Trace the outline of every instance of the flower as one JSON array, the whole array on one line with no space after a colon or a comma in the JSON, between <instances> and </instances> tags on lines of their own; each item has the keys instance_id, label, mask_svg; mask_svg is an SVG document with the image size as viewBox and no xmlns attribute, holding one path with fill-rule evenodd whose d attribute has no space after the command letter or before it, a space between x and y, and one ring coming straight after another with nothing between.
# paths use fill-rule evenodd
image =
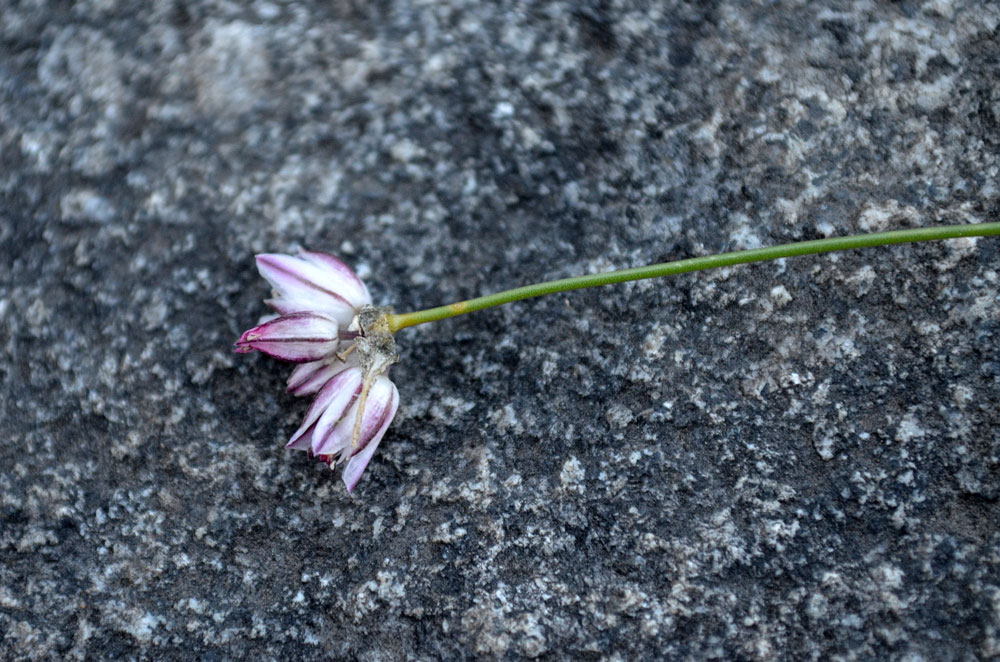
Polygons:
<instances>
[{"instance_id":1,"label":"flower","mask_svg":"<svg viewBox=\"0 0 1000 662\"><path fill-rule=\"evenodd\" d=\"M237 353L258 351L283 360L299 363L288 379L288 391L298 396L317 394L301 426L290 439L287 447L306 451L331 466L347 462L342 477L349 491L353 490L395 415L399 404L398 390L385 373L396 358L394 342L384 323L385 313L372 305L367 288L350 267L335 257L319 252L304 252L299 255L263 254L256 256L258 270L274 289L276 296L266 301L280 315L245 332L236 343ZM348 347L338 352L343 343Z\"/></svg>"},{"instance_id":2,"label":"flower","mask_svg":"<svg viewBox=\"0 0 1000 662\"><path fill-rule=\"evenodd\" d=\"M347 461L343 474L343 479L349 491L353 490L395 415L399 404L398 389L386 375L378 375L367 390L362 367L344 364L343 368L327 382L319 392L300 427L292 437L286 447L308 451L331 466Z\"/></svg>"}]
</instances>

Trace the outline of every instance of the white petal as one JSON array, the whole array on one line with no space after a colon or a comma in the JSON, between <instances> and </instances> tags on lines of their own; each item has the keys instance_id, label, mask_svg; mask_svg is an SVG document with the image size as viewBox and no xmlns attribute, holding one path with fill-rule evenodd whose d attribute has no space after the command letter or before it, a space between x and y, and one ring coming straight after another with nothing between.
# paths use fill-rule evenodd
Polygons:
<instances>
[{"instance_id":1,"label":"white petal","mask_svg":"<svg viewBox=\"0 0 1000 662\"><path fill-rule=\"evenodd\" d=\"M301 311L328 312L346 327L353 317L355 310L372 302L368 292L349 268L346 275L342 269L336 269L318 260L279 254L262 254L257 256L257 266L261 274L280 295L268 303L284 314Z\"/></svg>"},{"instance_id":2,"label":"white petal","mask_svg":"<svg viewBox=\"0 0 1000 662\"><path fill-rule=\"evenodd\" d=\"M388 377L380 376L372 386L366 400L359 431L358 446L354 445L354 431L361 401L360 396L344 414L317 449L316 454L328 455L341 454L337 461L341 462L347 459L350 455L358 453L372 437L381 423L382 416L389 405L394 387Z\"/></svg>"},{"instance_id":3,"label":"white petal","mask_svg":"<svg viewBox=\"0 0 1000 662\"><path fill-rule=\"evenodd\" d=\"M335 376L320 390L316 398L310 407L302 424L289 441L288 446L293 447L299 439L311 430L330 405L345 388L350 388L355 381L360 379L360 368L352 370L346 370Z\"/></svg>"},{"instance_id":4,"label":"white petal","mask_svg":"<svg viewBox=\"0 0 1000 662\"><path fill-rule=\"evenodd\" d=\"M351 352L344 361L336 357L329 359L300 364L294 369L287 382L287 390L298 396L310 395L318 391L333 377L350 367L355 367L359 365L356 352Z\"/></svg>"},{"instance_id":5,"label":"white petal","mask_svg":"<svg viewBox=\"0 0 1000 662\"><path fill-rule=\"evenodd\" d=\"M371 298L366 287L363 282L349 266L337 257L321 252L305 251L301 253L301 257L318 267L325 270L339 273L346 281L345 286L349 285L354 291L347 297L352 301L359 302L363 305L371 303Z\"/></svg>"},{"instance_id":6,"label":"white petal","mask_svg":"<svg viewBox=\"0 0 1000 662\"><path fill-rule=\"evenodd\" d=\"M324 315L301 312L277 318L245 332L237 343L237 352L246 352L258 350L280 359L297 362L314 361L328 356L337 351L339 344L338 325L336 321Z\"/></svg>"},{"instance_id":7,"label":"white petal","mask_svg":"<svg viewBox=\"0 0 1000 662\"><path fill-rule=\"evenodd\" d=\"M351 446L354 425L360 404L357 398L332 429L328 431L326 436L316 450L314 454L333 456Z\"/></svg>"},{"instance_id":8,"label":"white petal","mask_svg":"<svg viewBox=\"0 0 1000 662\"><path fill-rule=\"evenodd\" d=\"M361 388L362 379L360 367L342 372L345 378L338 382L337 393L330 401L322 415L318 420L314 431L312 448L315 455L326 454L323 450L331 430L344 416L355 400Z\"/></svg>"},{"instance_id":9,"label":"white petal","mask_svg":"<svg viewBox=\"0 0 1000 662\"><path fill-rule=\"evenodd\" d=\"M399 402L398 392L394 384L384 377L391 388L390 399L381 416L377 428L373 429L373 434L366 440L362 449L349 460L343 471L343 479L349 492L353 490L367 466L397 411Z\"/></svg>"}]
</instances>

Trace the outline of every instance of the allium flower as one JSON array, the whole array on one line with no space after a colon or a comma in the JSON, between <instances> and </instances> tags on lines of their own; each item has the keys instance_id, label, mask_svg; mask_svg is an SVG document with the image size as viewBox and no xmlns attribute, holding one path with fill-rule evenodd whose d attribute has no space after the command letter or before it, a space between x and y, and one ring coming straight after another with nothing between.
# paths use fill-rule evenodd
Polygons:
<instances>
[{"instance_id":1,"label":"allium flower","mask_svg":"<svg viewBox=\"0 0 1000 662\"><path fill-rule=\"evenodd\" d=\"M297 395L317 395L303 422L288 443L288 447L304 450L331 465L346 463L343 478L350 492L355 486L398 410L399 396L395 385L385 376L390 366L398 360L393 334L402 329L544 295L765 260L910 242L1000 235L1000 223L979 224L929 227L806 241L766 248L718 254L536 283L441 306L399 314L373 306L369 292L354 272L341 261L324 253L304 252L297 256L266 254L257 256L258 270L272 285L277 295L266 302L280 314L243 334L237 342L237 352L260 351L285 360L299 363L288 379L288 390Z\"/></svg>"},{"instance_id":2,"label":"allium flower","mask_svg":"<svg viewBox=\"0 0 1000 662\"><path fill-rule=\"evenodd\" d=\"M369 326L378 327L385 313L371 305L371 298L364 284L348 266L334 256L305 251L298 256L263 254L256 257L258 269L275 290L276 296L266 302L281 315L245 332L236 343L236 351L242 353L257 350L280 359L299 363L288 380L288 390L296 395L317 394L302 425L289 441L288 447L307 451L331 466L346 461L343 478L349 492L353 490L395 415L399 403L398 390L384 373L396 358L390 333L387 340L376 331L380 342L372 342L366 335Z\"/></svg>"}]
</instances>

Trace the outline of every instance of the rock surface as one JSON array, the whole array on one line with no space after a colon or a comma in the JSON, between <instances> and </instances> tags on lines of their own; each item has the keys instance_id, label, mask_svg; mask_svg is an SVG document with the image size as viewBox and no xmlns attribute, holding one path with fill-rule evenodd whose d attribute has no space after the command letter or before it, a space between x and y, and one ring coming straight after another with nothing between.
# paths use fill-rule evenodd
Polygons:
<instances>
[{"instance_id":1,"label":"rock surface","mask_svg":"<svg viewBox=\"0 0 1000 662\"><path fill-rule=\"evenodd\" d=\"M607 659L972 660L1000 656L1000 282L1000 241L983 239L797 259L539 299L400 333L402 410L354 495L346 494L338 474L282 447L308 405L283 391L289 366L263 357L233 355L232 341L266 312L252 253L308 247L340 254L366 278L377 300L407 311L548 278L809 238L918 225L996 221L1000 215L1000 4L980 1L820 2L130 2L6 2L0 26L0 658L11 660Z\"/></svg>"}]
</instances>

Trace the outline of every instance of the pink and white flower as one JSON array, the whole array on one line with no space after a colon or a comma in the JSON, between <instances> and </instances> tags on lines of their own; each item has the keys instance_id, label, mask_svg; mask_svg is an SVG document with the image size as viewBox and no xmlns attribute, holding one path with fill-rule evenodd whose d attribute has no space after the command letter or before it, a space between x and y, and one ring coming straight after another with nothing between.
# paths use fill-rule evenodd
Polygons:
<instances>
[{"instance_id":1,"label":"pink and white flower","mask_svg":"<svg viewBox=\"0 0 1000 662\"><path fill-rule=\"evenodd\" d=\"M398 390L385 374L387 366L367 370L354 346L362 340L356 319L362 308L371 307L371 298L364 284L346 264L332 256L315 252L304 252L299 255L263 254L256 257L258 270L274 289L276 296L266 301L280 315L245 332L236 343L236 352L244 353L256 350L283 360L299 363L288 379L288 390L296 395L317 395L303 423L289 441L288 447L306 451L331 466L346 462L343 478L349 492L353 490L395 415L399 404Z\"/></svg>"}]
</instances>

